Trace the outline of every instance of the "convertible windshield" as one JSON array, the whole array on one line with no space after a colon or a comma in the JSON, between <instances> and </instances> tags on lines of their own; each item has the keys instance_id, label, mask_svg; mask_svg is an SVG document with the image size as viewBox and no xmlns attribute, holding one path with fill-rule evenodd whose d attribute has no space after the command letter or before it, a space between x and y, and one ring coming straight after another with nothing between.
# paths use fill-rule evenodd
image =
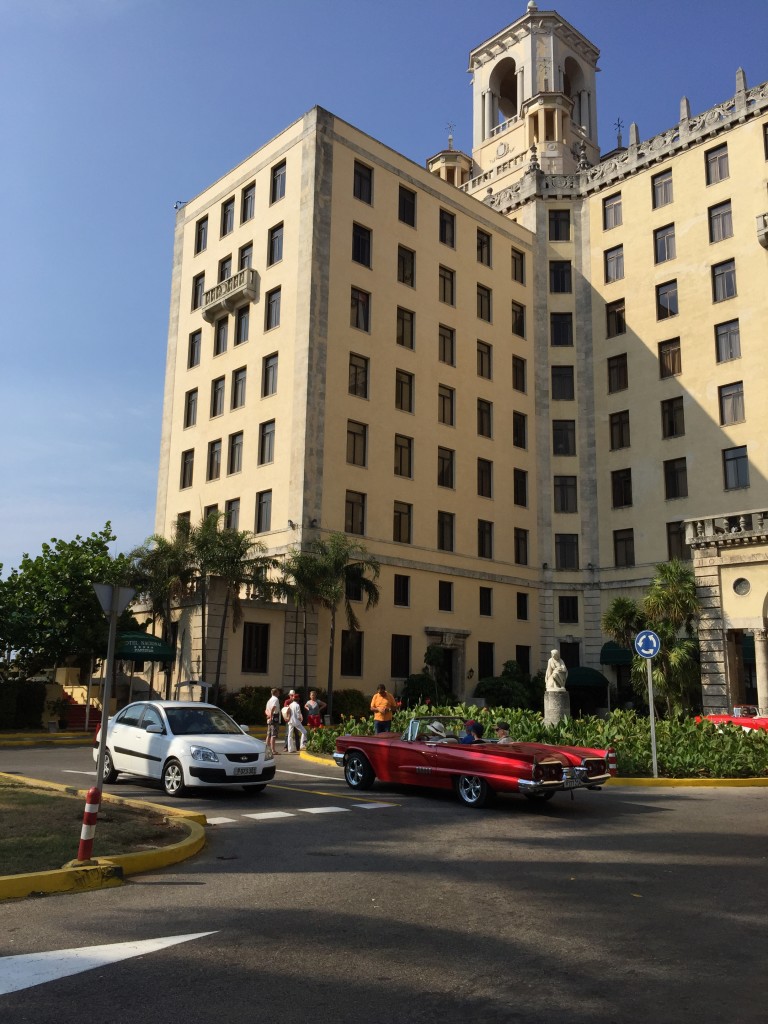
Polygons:
<instances>
[{"instance_id":1,"label":"convertible windshield","mask_svg":"<svg viewBox=\"0 0 768 1024\"><path fill-rule=\"evenodd\" d=\"M234 734L242 733L236 723L223 712L219 710L190 708L166 708L165 710L172 734L177 735Z\"/></svg>"}]
</instances>

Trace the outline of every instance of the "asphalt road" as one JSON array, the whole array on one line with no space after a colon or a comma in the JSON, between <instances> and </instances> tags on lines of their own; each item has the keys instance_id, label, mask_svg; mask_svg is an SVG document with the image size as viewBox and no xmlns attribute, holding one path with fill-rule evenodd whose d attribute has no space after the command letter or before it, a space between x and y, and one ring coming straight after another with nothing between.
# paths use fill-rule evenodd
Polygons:
<instances>
[{"instance_id":1,"label":"asphalt road","mask_svg":"<svg viewBox=\"0 0 768 1024\"><path fill-rule=\"evenodd\" d=\"M652 1021L662 1024L762 1024L766 1015L766 889L768 793L765 789L607 789L559 797L541 807L510 797L483 811L468 810L449 796L377 785L363 797L346 789L337 770L283 756L275 783L259 796L220 793L181 801L223 821L209 828L209 844L196 859L156 874L137 877L122 888L3 904L0 949L2 957L211 932L191 940L0 997L0 1019L8 1024L115 1020L120 1024L218 1019L260 1022L465 1022L468 1018L510 1024L621 1024ZM90 750L0 750L0 769L87 786ZM111 790L164 801L161 791L130 781Z\"/></svg>"}]
</instances>

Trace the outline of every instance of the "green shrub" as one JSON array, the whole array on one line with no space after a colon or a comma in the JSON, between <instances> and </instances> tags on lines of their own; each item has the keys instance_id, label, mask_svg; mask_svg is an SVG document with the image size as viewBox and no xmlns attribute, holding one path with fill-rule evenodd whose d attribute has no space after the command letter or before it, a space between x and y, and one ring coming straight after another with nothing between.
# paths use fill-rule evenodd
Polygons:
<instances>
[{"instance_id":1,"label":"green shrub","mask_svg":"<svg viewBox=\"0 0 768 1024\"><path fill-rule=\"evenodd\" d=\"M486 678L479 681L475 689L474 696L485 699L488 704L512 708L527 708L538 711L543 710L544 680L540 673L533 677L523 671L515 661L506 661L500 676Z\"/></svg>"},{"instance_id":2,"label":"green shrub","mask_svg":"<svg viewBox=\"0 0 768 1024\"><path fill-rule=\"evenodd\" d=\"M413 708L418 705L424 705L428 700L431 705L444 705L451 704L455 699L454 695L446 687L440 679L432 676L425 672L410 675L403 683L399 694L403 708Z\"/></svg>"},{"instance_id":3,"label":"green shrub","mask_svg":"<svg viewBox=\"0 0 768 1024\"><path fill-rule=\"evenodd\" d=\"M350 716L357 718L370 714L371 697L366 697L361 691L353 689L333 691L333 714L335 721ZM327 701L326 697L320 698Z\"/></svg>"},{"instance_id":4,"label":"green shrub","mask_svg":"<svg viewBox=\"0 0 768 1024\"><path fill-rule=\"evenodd\" d=\"M46 694L45 682L31 682L21 679L0 681L0 729L41 729Z\"/></svg>"},{"instance_id":5,"label":"green shrub","mask_svg":"<svg viewBox=\"0 0 768 1024\"><path fill-rule=\"evenodd\" d=\"M219 705L240 724L259 725L265 725L265 707L271 695L271 687L266 686L243 687L240 691L230 695L226 693L220 696Z\"/></svg>"}]
</instances>

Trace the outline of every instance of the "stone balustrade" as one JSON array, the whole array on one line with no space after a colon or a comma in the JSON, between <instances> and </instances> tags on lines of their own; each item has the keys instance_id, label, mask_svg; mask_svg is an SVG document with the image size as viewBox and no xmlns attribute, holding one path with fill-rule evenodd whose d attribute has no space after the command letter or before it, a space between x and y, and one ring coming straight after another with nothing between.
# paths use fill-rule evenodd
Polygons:
<instances>
[{"instance_id":1,"label":"stone balustrade","mask_svg":"<svg viewBox=\"0 0 768 1024\"><path fill-rule=\"evenodd\" d=\"M258 274L253 268L244 268L218 284L204 292L202 316L208 322L212 322L225 313L233 312L235 308L247 301L256 301L258 297Z\"/></svg>"},{"instance_id":2,"label":"stone balustrade","mask_svg":"<svg viewBox=\"0 0 768 1024\"><path fill-rule=\"evenodd\" d=\"M751 510L732 514L727 514L696 518L684 521L686 543L692 547L699 547L712 544L735 546L747 542L762 541L768 544L768 510Z\"/></svg>"}]
</instances>

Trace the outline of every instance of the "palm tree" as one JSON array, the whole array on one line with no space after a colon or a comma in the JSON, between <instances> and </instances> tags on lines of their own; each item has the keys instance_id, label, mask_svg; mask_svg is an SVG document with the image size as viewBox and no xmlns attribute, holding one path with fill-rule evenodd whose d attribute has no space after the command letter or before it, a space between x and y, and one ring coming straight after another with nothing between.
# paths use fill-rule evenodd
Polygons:
<instances>
[{"instance_id":1,"label":"palm tree","mask_svg":"<svg viewBox=\"0 0 768 1024\"><path fill-rule=\"evenodd\" d=\"M303 697L307 699L309 686L308 669L307 613L318 597L320 586L320 563L315 554L295 548L290 550L282 565L282 576L281 583L283 591L292 599L296 608L302 611L303 650Z\"/></svg>"},{"instance_id":2,"label":"palm tree","mask_svg":"<svg viewBox=\"0 0 768 1024\"><path fill-rule=\"evenodd\" d=\"M612 638L617 644L632 651L635 635L643 628L641 608L635 601L629 598L617 597L611 604L601 619L601 625L603 632Z\"/></svg>"},{"instance_id":3,"label":"palm tree","mask_svg":"<svg viewBox=\"0 0 768 1024\"><path fill-rule=\"evenodd\" d=\"M224 513L216 511L210 513L194 527L187 526L192 559L195 565L200 596L201 616L201 659L200 678L204 681L207 677L207 628L206 624L209 584L213 564L216 558L220 534L220 528L224 518Z\"/></svg>"}]
</instances>

